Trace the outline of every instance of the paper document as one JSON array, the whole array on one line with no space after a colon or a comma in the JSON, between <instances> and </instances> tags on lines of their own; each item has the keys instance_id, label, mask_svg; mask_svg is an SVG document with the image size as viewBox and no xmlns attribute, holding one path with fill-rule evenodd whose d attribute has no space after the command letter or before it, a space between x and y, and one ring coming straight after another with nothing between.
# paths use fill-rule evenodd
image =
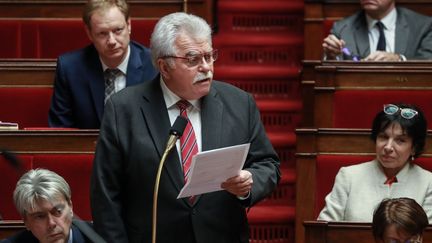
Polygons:
<instances>
[{"instance_id":1,"label":"paper document","mask_svg":"<svg viewBox=\"0 0 432 243\"><path fill-rule=\"evenodd\" d=\"M192 159L190 175L187 182L180 192L177 198L182 198L214 191L223 190L221 187L221 183L234 176L236 176L243 167L251 143L247 144L245 144L228 147L207 151L201 152L195 155Z\"/></svg>"}]
</instances>

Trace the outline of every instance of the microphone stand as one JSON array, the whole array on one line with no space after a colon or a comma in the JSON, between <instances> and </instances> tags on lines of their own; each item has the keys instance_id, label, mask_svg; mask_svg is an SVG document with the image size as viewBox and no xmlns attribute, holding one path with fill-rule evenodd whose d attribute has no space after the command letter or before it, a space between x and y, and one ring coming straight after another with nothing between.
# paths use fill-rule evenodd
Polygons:
<instances>
[{"instance_id":1,"label":"microphone stand","mask_svg":"<svg viewBox=\"0 0 432 243\"><path fill-rule=\"evenodd\" d=\"M159 183L162 170L164 164L168 155L171 150L175 145L177 140L182 134L188 121L184 117L178 116L170 132L170 135L164 152L160 161L157 173L154 190L153 199L152 228L152 243L156 243L157 211L158 192L159 188Z\"/></svg>"}]
</instances>

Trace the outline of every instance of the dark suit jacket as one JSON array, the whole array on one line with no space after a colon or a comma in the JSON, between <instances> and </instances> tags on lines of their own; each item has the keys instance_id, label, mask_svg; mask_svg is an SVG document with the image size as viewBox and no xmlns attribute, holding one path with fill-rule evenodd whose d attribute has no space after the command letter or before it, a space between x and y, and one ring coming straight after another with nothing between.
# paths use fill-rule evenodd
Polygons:
<instances>
[{"instance_id":1,"label":"dark suit jacket","mask_svg":"<svg viewBox=\"0 0 432 243\"><path fill-rule=\"evenodd\" d=\"M405 8L397 7L397 15L395 37L395 53L402 54L408 59L432 59L432 18L428 16L425 16ZM331 33L346 42L346 47L350 50L352 54L363 58L368 56L370 53L368 31L366 18L364 10L357 13L340 21L334 23Z\"/></svg>"},{"instance_id":2,"label":"dark suit jacket","mask_svg":"<svg viewBox=\"0 0 432 243\"><path fill-rule=\"evenodd\" d=\"M58 58L54 87L54 92L49 113L49 126L54 127L67 127L93 129L99 129L103 114L104 106L104 92L105 88L102 65L100 61L98 53L93 44L85 48L62 55ZM126 86L131 86L147 80L151 80L158 74L152 64L149 50L140 44L130 41L130 48L131 52L127 69Z\"/></svg>"},{"instance_id":3,"label":"dark suit jacket","mask_svg":"<svg viewBox=\"0 0 432 243\"><path fill-rule=\"evenodd\" d=\"M39 240L28 230L24 230L20 232L9 238L2 240L1 243L39 243ZM80 227L75 224L81 225L83 221L73 220L71 227L72 227L73 241L73 243L89 243L94 242L82 232L81 233ZM89 227L91 227L89 223Z\"/></svg>"},{"instance_id":4,"label":"dark suit jacket","mask_svg":"<svg viewBox=\"0 0 432 243\"><path fill-rule=\"evenodd\" d=\"M252 143L244 167L253 174L253 185L249 199L243 201L225 191L220 191L204 194L197 198L194 205L190 205L187 199L175 199L184 185L183 174L178 155L173 148L167 159L162 175L159 189L158 206L157 242L220 243L249 242L249 232L245 208L253 205L271 193L276 186L280 177L279 170L279 159L266 135L257 107L251 95L229 84L213 81L210 93L201 99L202 151L246 143ZM158 77L155 80L126 89L112 97L107 103L95 156L91 185L91 203L95 229L109 242L151 242L153 194L156 172L167 141L170 124L169 118Z\"/></svg>"}]
</instances>

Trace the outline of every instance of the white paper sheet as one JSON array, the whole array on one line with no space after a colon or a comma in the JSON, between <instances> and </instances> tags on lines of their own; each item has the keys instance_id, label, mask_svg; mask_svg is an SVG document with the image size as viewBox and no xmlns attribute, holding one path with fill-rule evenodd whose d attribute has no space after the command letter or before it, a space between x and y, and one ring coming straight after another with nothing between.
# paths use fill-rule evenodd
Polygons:
<instances>
[{"instance_id":1,"label":"white paper sheet","mask_svg":"<svg viewBox=\"0 0 432 243\"><path fill-rule=\"evenodd\" d=\"M245 144L211 150L198 153L192 158L191 171L187 182L180 192L177 198L181 198L220 190L223 190L220 185L227 179L237 175L243 167L247 154L249 150L250 144Z\"/></svg>"}]
</instances>

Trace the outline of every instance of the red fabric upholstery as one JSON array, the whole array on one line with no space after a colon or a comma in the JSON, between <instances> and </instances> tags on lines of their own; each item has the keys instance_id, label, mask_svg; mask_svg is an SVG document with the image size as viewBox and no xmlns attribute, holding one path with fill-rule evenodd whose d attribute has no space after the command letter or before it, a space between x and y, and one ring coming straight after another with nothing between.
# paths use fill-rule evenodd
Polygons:
<instances>
[{"instance_id":1,"label":"red fabric upholstery","mask_svg":"<svg viewBox=\"0 0 432 243\"><path fill-rule=\"evenodd\" d=\"M17 122L20 128L27 127L48 127L48 112L53 88L43 87L41 88L0 88L0 121L9 122Z\"/></svg>"},{"instance_id":2,"label":"red fabric upholstery","mask_svg":"<svg viewBox=\"0 0 432 243\"><path fill-rule=\"evenodd\" d=\"M84 25L80 19L74 19L72 20L41 21L38 24L38 34L37 39L39 43L36 47L37 52L37 56L41 58L55 58L63 53L67 52L84 47L90 43L90 41L85 31Z\"/></svg>"},{"instance_id":3,"label":"red fabric upholstery","mask_svg":"<svg viewBox=\"0 0 432 243\"><path fill-rule=\"evenodd\" d=\"M342 166L347 166L369 161L374 158L370 156L361 156L339 155L318 155L316 161L316 188L315 211L315 216L317 217L319 213L325 205L325 197L331 190L333 186L336 174Z\"/></svg>"},{"instance_id":4,"label":"red fabric upholstery","mask_svg":"<svg viewBox=\"0 0 432 243\"><path fill-rule=\"evenodd\" d=\"M147 47L149 47L151 34L153 31L154 27L158 20L159 19L133 19L132 17L131 26L131 40L133 40L138 42L146 46Z\"/></svg>"},{"instance_id":5,"label":"red fabric upholstery","mask_svg":"<svg viewBox=\"0 0 432 243\"><path fill-rule=\"evenodd\" d=\"M75 19L0 19L0 27L5 37L0 39L0 58L56 58L61 54L83 47L90 43L86 33L82 19ZM132 19L132 35L131 39L148 46L151 33L158 19Z\"/></svg>"},{"instance_id":6,"label":"red fabric upholstery","mask_svg":"<svg viewBox=\"0 0 432 243\"><path fill-rule=\"evenodd\" d=\"M10 163L5 160L3 156L0 156L0 171L1 175L0 198L0 214L3 219L17 220L21 218L14 205L13 200L13 192L15 188L17 182L21 176L22 172L13 167ZM27 155L17 157L22 163L23 169L26 171L30 169L32 165L32 156Z\"/></svg>"},{"instance_id":7,"label":"red fabric upholstery","mask_svg":"<svg viewBox=\"0 0 432 243\"><path fill-rule=\"evenodd\" d=\"M325 19L323 22L323 36L324 34L323 38L324 38L329 34L330 34L331 29L335 21L330 19Z\"/></svg>"},{"instance_id":8,"label":"red fabric upholstery","mask_svg":"<svg viewBox=\"0 0 432 243\"><path fill-rule=\"evenodd\" d=\"M383 109L383 105L387 103L407 103L414 104L420 108L423 111L427 121L429 121L428 128L432 130L432 106L429 104L432 99L432 91L428 90L378 90L346 90L342 91L336 91L334 95L334 109L333 113L334 121L333 127L344 128L370 128L373 120L377 112Z\"/></svg>"},{"instance_id":9,"label":"red fabric upholstery","mask_svg":"<svg viewBox=\"0 0 432 243\"><path fill-rule=\"evenodd\" d=\"M331 190L333 186L336 175L340 168L344 166L348 166L372 160L375 156L359 155L318 155L316 162L316 189L315 212L315 216L317 217L319 213L325 205L325 197ZM415 163L427 170L432 171L432 158L423 157L415 160Z\"/></svg>"},{"instance_id":10,"label":"red fabric upholstery","mask_svg":"<svg viewBox=\"0 0 432 243\"><path fill-rule=\"evenodd\" d=\"M21 42L20 27L20 25L18 21L8 21L6 22L1 24L2 39L1 37L0 40L0 58L13 58L21 55L21 51L20 47L16 44Z\"/></svg>"},{"instance_id":11,"label":"red fabric upholstery","mask_svg":"<svg viewBox=\"0 0 432 243\"><path fill-rule=\"evenodd\" d=\"M35 155L33 161L33 168L43 168L51 170L59 174L67 181L71 188L74 214L80 218L86 220L91 220L90 200L89 198L90 188L89 190L91 172L92 170L93 154L71 154L61 155L50 154L46 155Z\"/></svg>"}]
</instances>

